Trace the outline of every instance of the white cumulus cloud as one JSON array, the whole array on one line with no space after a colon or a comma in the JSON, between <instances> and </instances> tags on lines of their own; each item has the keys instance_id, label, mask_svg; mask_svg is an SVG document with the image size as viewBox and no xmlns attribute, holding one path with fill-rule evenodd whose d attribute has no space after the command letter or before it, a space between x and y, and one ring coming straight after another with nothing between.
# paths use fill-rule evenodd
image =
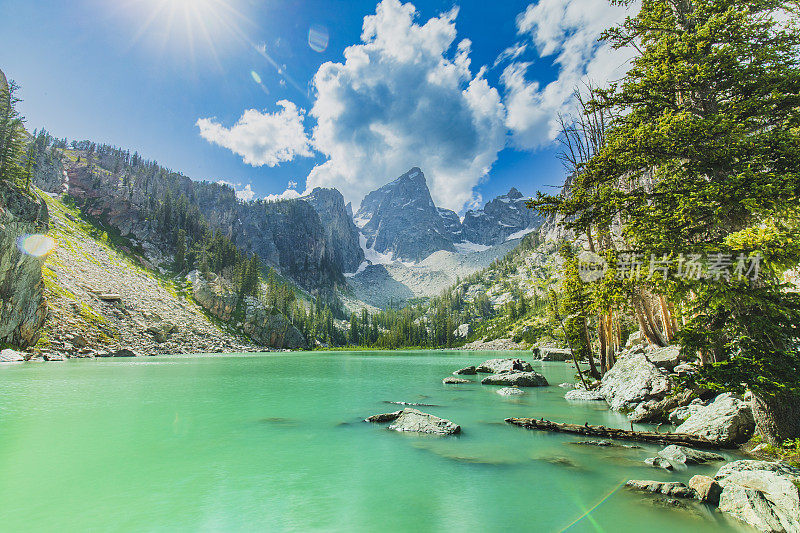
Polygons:
<instances>
[{"instance_id":1,"label":"white cumulus cloud","mask_svg":"<svg viewBox=\"0 0 800 533\"><path fill-rule=\"evenodd\" d=\"M254 166L275 166L283 162L291 161L296 157L310 157L312 154L303 124L304 110L300 109L293 103L286 100L276 102L282 108L272 113L251 109L246 110L238 121L232 127L228 128L209 118L198 119L196 123L200 130L201 136L208 141L228 149L242 157L245 163Z\"/></svg>"},{"instance_id":2,"label":"white cumulus cloud","mask_svg":"<svg viewBox=\"0 0 800 533\"><path fill-rule=\"evenodd\" d=\"M629 47L614 51L609 44L597 41L604 30L623 21L626 16L638 10L639 2L626 9L601 0L541 0L530 5L517 18L518 33L533 42L541 57L553 56L558 69L557 78L543 86L537 81L526 78L530 62L513 62L504 68L501 80L506 89L504 97L507 110L506 124L512 133L512 142L517 148L534 149L550 143L559 134L558 115L574 113L574 91L581 88L588 82L601 86L610 81L621 78L628 67L634 52Z\"/></svg>"},{"instance_id":3,"label":"white cumulus cloud","mask_svg":"<svg viewBox=\"0 0 800 533\"><path fill-rule=\"evenodd\" d=\"M327 62L320 67L314 78L316 100L309 114L318 121L313 131L312 144L329 159L311 171L307 179L307 189L318 186L338 188L356 206L366 193L385 184L414 166L422 167L436 204L457 210L472 198L472 190L488 172L506 141L505 110L498 92L483 77L483 69L473 75L470 69L470 40L456 41L456 8L424 22L418 22L416 8L410 3L403 4L398 0L384 0L378 4L375 14L364 18L361 43L346 48L342 63Z\"/></svg>"},{"instance_id":4,"label":"white cumulus cloud","mask_svg":"<svg viewBox=\"0 0 800 533\"><path fill-rule=\"evenodd\" d=\"M270 194L263 199L269 202L276 201L299 198L302 195L294 189L288 188L283 192L279 194Z\"/></svg>"},{"instance_id":5,"label":"white cumulus cloud","mask_svg":"<svg viewBox=\"0 0 800 533\"><path fill-rule=\"evenodd\" d=\"M250 201L254 197L255 193L252 189L250 183L241 190L236 190L236 197L241 200L246 201Z\"/></svg>"}]
</instances>

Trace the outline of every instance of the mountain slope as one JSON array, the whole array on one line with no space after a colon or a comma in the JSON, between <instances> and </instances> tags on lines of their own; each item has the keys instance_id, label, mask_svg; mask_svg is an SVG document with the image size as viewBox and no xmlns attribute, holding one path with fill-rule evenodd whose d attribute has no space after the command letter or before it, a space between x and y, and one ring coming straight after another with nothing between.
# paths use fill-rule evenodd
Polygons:
<instances>
[{"instance_id":1,"label":"mountain slope","mask_svg":"<svg viewBox=\"0 0 800 533\"><path fill-rule=\"evenodd\" d=\"M88 355L128 348L140 354L158 354L249 351L255 349L248 340L226 326L209 318L192 298L191 293L184 281L159 276L147 267L146 260L125 252L127 242L118 236L111 235L82 219L78 210L65 204L59 199L45 196L50 213L51 233L57 244L53 253L49 255L42 270L49 313L43 329L44 334L37 347L46 354L50 352L74 355Z\"/></svg>"}]
</instances>

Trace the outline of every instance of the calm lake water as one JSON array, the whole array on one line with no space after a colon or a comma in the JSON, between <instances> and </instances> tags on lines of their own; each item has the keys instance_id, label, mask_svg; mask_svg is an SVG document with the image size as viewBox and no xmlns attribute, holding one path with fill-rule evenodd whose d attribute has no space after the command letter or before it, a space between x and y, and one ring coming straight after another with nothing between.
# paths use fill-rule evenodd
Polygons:
<instances>
[{"instance_id":1,"label":"calm lake water","mask_svg":"<svg viewBox=\"0 0 800 533\"><path fill-rule=\"evenodd\" d=\"M529 390L525 396L509 398L495 394L495 386L441 384L442 379L458 368L504 354L484 352L339 352L248 355L155 357L130 360L75 360L61 363L1 365L0 374L0 529L4 531L466 531L504 531L700 532L745 530L698 503L682 510L653 504L651 498L619 488L629 478L687 481L695 473L715 473L716 465L671 473L646 466L641 462L660 448L600 448L570 444L580 437L529 431L502 423L508 416L543 416L551 420L629 427L627 420L599 403L567 403L558 384L572 379L573 370L564 363L533 363L552 386ZM360 421L367 415L398 409L384 401L420 402L436 406L419 408L462 425L461 436L441 438L403 434Z\"/></svg>"}]
</instances>

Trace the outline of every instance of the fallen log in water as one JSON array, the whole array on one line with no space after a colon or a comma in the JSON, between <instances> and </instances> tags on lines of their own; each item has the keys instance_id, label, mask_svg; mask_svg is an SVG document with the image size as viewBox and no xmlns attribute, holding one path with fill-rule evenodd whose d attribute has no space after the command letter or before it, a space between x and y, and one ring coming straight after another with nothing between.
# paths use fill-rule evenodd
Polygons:
<instances>
[{"instance_id":1,"label":"fallen log in water","mask_svg":"<svg viewBox=\"0 0 800 533\"><path fill-rule=\"evenodd\" d=\"M531 418L507 418L504 422L528 429L575 434L590 437L609 439L629 440L643 442L651 442L665 444L675 444L696 447L716 449L736 446L722 444L694 435L679 433L664 433L628 430L598 426L552 422L548 420L539 420Z\"/></svg>"}]
</instances>

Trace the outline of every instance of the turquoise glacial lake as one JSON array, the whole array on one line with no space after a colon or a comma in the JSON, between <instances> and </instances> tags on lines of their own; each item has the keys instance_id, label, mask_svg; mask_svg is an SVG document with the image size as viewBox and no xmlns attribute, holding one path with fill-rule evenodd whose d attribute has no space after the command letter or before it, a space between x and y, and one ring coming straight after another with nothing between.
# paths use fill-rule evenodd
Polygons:
<instances>
[{"instance_id":1,"label":"turquoise glacial lake","mask_svg":"<svg viewBox=\"0 0 800 533\"><path fill-rule=\"evenodd\" d=\"M0 365L0 531L444 531L703 532L747 530L703 505L691 503L677 508L621 487L628 478L687 481L694 474L713 474L719 465L689 467L685 471L667 472L642 463L661 447L646 445L639 449L574 445L580 437L529 431L503 423L504 417L528 417L629 428L626 417L608 410L603 402L567 403L559 383L573 380L573 370L565 363L533 363L552 385L509 398L495 394L498 387L479 384L443 385L440 381L458 368L505 354L494 352L411 351L203 355ZM444 438L397 433L361 420L368 415L400 409L388 401L418 402L433 406L418 408L462 425L462 435Z\"/></svg>"}]
</instances>

